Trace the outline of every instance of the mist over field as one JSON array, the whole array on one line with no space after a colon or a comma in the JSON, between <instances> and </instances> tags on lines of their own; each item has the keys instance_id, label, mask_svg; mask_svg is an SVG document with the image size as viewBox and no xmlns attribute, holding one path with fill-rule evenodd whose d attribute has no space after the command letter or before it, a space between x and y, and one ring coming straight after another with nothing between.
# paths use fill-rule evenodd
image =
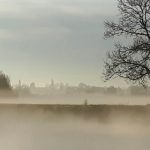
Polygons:
<instances>
[{"instance_id":1,"label":"mist over field","mask_svg":"<svg viewBox=\"0 0 150 150\"><path fill-rule=\"evenodd\" d=\"M88 86L82 83L77 86L63 86L63 85L55 87L53 81L49 87L36 87L33 83L28 87L23 85L13 88L8 84L8 90L1 90L0 97L0 146L6 150L52 150L92 150L100 150L98 149L107 150L129 150L131 149L142 150L140 149L149 150L150 146L149 142L150 134L150 102L149 98L150 90L149 86L146 90L141 87L131 87L127 89L124 89L112 87L100 87Z\"/></svg>"},{"instance_id":2,"label":"mist over field","mask_svg":"<svg viewBox=\"0 0 150 150\"><path fill-rule=\"evenodd\" d=\"M97 150L101 149L108 150L120 150L133 149L140 150L144 147L144 150L149 150L150 146L149 144L150 132L150 99L149 101L150 88L145 89L145 88L137 86L124 89L113 87L100 87L92 86L81 83L77 86L64 85L63 83L55 84L51 80L51 84L45 87L37 87L34 82L29 85L22 85L20 81L16 87L11 87L9 77L2 73L0 74L2 85L1 83L0 98L0 146L6 150L42 150L40 149L49 150L49 149L56 150L64 150L68 149L75 150Z\"/></svg>"},{"instance_id":3,"label":"mist over field","mask_svg":"<svg viewBox=\"0 0 150 150\"><path fill-rule=\"evenodd\" d=\"M134 149L139 150L143 149L145 150L149 150L150 146L149 142L150 134L150 128L149 126L150 122L147 121L149 112L144 113L146 117L144 121L140 121L141 117L137 112L138 121L135 121L134 115L123 115L123 112L119 110L122 115L117 115L120 113L110 113L109 116L105 116L108 108L107 107L102 116L97 115L88 117L89 116L85 116L85 112L81 112L76 114L75 110L79 108L72 108L72 106L54 106L55 110L52 106L44 105L46 106L24 105L0 105L0 145L3 149L8 150L42 150L40 149L49 150L49 149L56 150L64 150L68 149L75 150L97 150L101 149L106 150L119 150ZM68 107L71 107L71 111L69 112ZM134 108L138 110L143 108ZM108 121L104 121L107 117Z\"/></svg>"},{"instance_id":4,"label":"mist over field","mask_svg":"<svg viewBox=\"0 0 150 150\"><path fill-rule=\"evenodd\" d=\"M99 105L103 104L112 105L145 105L150 104L150 100L148 95L117 95L111 94L106 95L98 93L92 94L86 93L82 93L84 94L80 94L62 95L46 95L38 96L40 95L34 96L27 96L7 97L0 97L0 105L1 103L12 104L60 104L65 105L63 104L80 105L84 105L86 101L88 105Z\"/></svg>"}]
</instances>

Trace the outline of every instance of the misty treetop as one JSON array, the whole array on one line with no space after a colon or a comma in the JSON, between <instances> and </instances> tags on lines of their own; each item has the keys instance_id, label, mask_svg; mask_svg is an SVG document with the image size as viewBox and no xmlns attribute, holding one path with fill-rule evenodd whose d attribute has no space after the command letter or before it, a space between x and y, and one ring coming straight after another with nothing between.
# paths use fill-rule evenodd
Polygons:
<instances>
[{"instance_id":1,"label":"misty treetop","mask_svg":"<svg viewBox=\"0 0 150 150\"><path fill-rule=\"evenodd\" d=\"M118 0L118 7L120 14L119 18L117 22L106 21L105 24L106 32L104 33L104 37L107 38L115 37L120 36L124 36L128 39L132 41L133 41L131 45L127 46L120 44L115 44L115 50L111 52L108 53L107 58L105 62L105 70L104 75L106 80L108 80L112 78L119 77L123 78L134 83L143 84L141 85L146 85L146 83L150 78L150 1L148 0Z\"/></svg>"},{"instance_id":2,"label":"misty treetop","mask_svg":"<svg viewBox=\"0 0 150 150\"><path fill-rule=\"evenodd\" d=\"M9 77L1 71L0 72L0 90L10 90L13 88L11 86Z\"/></svg>"}]
</instances>

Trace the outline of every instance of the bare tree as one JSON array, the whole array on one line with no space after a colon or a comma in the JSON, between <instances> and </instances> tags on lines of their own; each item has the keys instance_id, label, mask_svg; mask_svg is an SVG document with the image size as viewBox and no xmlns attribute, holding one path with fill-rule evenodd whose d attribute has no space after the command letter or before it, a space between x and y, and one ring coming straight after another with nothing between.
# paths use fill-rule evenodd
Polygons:
<instances>
[{"instance_id":1,"label":"bare tree","mask_svg":"<svg viewBox=\"0 0 150 150\"><path fill-rule=\"evenodd\" d=\"M117 77L120 77L139 84L146 85L146 83L150 78L150 0L118 0L118 7L120 14L118 21L119 22L114 22L106 21L105 24L106 31L104 34L104 38L109 38L119 36L124 36L132 41L133 41L131 45L126 46L119 44L115 44L115 50L111 52L109 52L107 56L107 60L105 62L105 70L104 75L106 80Z\"/></svg>"}]
</instances>

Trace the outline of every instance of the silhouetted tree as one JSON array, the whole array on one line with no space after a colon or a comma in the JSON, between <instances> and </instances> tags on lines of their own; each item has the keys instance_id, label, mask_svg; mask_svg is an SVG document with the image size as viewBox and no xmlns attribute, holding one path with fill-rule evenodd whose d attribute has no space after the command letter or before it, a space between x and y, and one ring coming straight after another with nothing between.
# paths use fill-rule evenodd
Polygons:
<instances>
[{"instance_id":1,"label":"silhouetted tree","mask_svg":"<svg viewBox=\"0 0 150 150\"><path fill-rule=\"evenodd\" d=\"M119 44L115 44L115 48L116 48L113 52L109 52L107 56L108 56L105 63L105 68L104 75L106 80L108 80L115 77L120 77L139 84L145 85L146 83L150 78L150 0L118 0L118 7L120 14L120 15L119 19L117 23L115 22L106 21L105 23L106 31L104 34L104 38L109 38L117 36L125 36L130 39L132 43L130 46L126 46Z\"/></svg>"},{"instance_id":2,"label":"silhouetted tree","mask_svg":"<svg viewBox=\"0 0 150 150\"><path fill-rule=\"evenodd\" d=\"M11 90L12 88L10 82L10 80L8 76L2 72L0 72L0 90Z\"/></svg>"}]
</instances>

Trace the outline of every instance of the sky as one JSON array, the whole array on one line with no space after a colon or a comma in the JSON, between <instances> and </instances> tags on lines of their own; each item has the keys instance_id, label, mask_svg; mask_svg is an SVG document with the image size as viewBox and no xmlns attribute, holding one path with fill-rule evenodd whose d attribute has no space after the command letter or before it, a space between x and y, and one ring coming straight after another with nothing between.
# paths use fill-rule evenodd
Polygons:
<instances>
[{"instance_id":1,"label":"sky","mask_svg":"<svg viewBox=\"0 0 150 150\"><path fill-rule=\"evenodd\" d=\"M114 18L117 13L117 5L116 0L51 0L0 0L0 69L10 76L12 84L16 84L20 80L24 83L36 82L39 85L48 83L52 79L58 82L64 82L75 86L81 82L92 85L101 86L108 84L114 84L114 82L104 83L102 79L102 72L104 68L103 61L105 60L107 51L113 50L113 40L104 40L103 36L104 30L104 21Z\"/></svg>"}]
</instances>

